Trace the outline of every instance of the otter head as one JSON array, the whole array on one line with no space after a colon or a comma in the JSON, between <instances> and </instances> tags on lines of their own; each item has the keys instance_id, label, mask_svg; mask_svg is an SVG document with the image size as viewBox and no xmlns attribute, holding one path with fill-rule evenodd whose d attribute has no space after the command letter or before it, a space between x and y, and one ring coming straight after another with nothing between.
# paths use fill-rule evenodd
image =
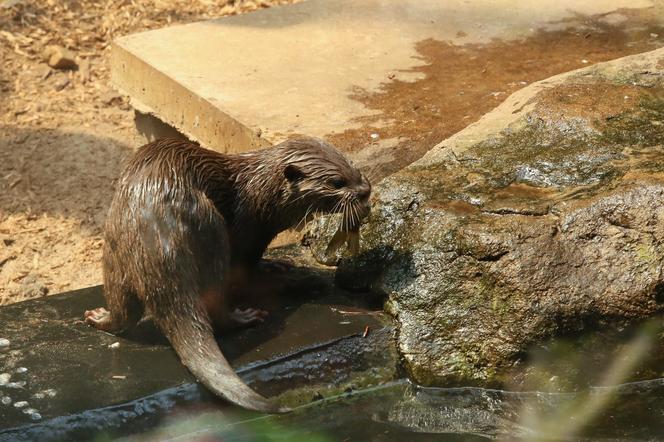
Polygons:
<instances>
[{"instance_id":1,"label":"otter head","mask_svg":"<svg viewBox=\"0 0 664 442\"><path fill-rule=\"evenodd\" d=\"M307 221L309 216L315 213L342 213L342 229L347 231L359 229L360 221L369 214L370 208L369 198L371 193L371 185L365 176L357 169L332 145L322 140L314 138L300 138L285 142L279 147L286 150L283 165L283 178L286 184L284 198L288 207L294 208L298 218L294 220L294 224Z\"/></svg>"}]
</instances>

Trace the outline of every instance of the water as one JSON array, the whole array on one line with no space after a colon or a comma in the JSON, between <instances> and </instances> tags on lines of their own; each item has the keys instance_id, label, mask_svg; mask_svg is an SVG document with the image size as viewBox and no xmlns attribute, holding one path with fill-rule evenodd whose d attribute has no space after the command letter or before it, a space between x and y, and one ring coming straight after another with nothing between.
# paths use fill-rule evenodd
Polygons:
<instances>
[{"instance_id":1,"label":"water","mask_svg":"<svg viewBox=\"0 0 664 442\"><path fill-rule=\"evenodd\" d=\"M213 411L173 416L154 431L129 437L125 440L232 441L435 441L510 440L514 439L531 440L660 440L664 438L664 378L611 387L595 388L573 393L511 392L478 388L425 388L403 381L349 395L344 395L300 408L287 415L253 417ZM605 406L589 420L582 421L584 416L567 411L591 407L598 397Z\"/></svg>"}]
</instances>

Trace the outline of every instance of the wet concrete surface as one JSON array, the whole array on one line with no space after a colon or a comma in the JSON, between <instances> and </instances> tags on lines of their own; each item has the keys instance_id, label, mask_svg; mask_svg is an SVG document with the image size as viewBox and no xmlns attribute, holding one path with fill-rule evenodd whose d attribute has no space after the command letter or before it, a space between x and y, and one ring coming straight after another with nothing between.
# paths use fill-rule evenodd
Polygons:
<instances>
[{"instance_id":1,"label":"wet concrete surface","mask_svg":"<svg viewBox=\"0 0 664 442\"><path fill-rule=\"evenodd\" d=\"M204 388L199 387L165 340L148 320L126 337L118 337L95 330L79 322L85 310L104 304L100 286L15 304L0 309L1 338L0 345L0 440L45 440L88 439L100 432L120 428L127 433L149 426L181 406L233 409L210 395ZM391 324L381 313L369 311L361 296L351 299L349 293L334 290L331 272L294 267L283 274L265 275L257 279L255 294L272 287L274 298L257 306L270 309L271 316L261 325L223 336L220 344L224 353L249 385L266 396L281 395L280 400L293 406L308 403L315 399L389 381L397 376L397 359Z\"/></svg>"}]
</instances>

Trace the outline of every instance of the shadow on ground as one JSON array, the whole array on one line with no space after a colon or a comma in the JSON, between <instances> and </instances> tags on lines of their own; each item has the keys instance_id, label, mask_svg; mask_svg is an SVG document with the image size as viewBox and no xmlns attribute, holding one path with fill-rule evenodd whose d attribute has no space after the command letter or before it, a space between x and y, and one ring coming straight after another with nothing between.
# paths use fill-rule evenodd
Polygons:
<instances>
[{"instance_id":1,"label":"shadow on ground","mask_svg":"<svg viewBox=\"0 0 664 442\"><path fill-rule=\"evenodd\" d=\"M0 126L0 186L4 189L0 196L0 210L5 217L17 213L27 213L33 216L43 215L73 217L80 220L83 227L98 228L112 198L114 181L119 174L123 160L133 151L132 147L112 137L99 137L88 133L36 127L30 129L12 126Z\"/></svg>"},{"instance_id":2,"label":"shadow on ground","mask_svg":"<svg viewBox=\"0 0 664 442\"><path fill-rule=\"evenodd\" d=\"M123 162L133 150L123 140L128 139L127 130L111 124L102 123L92 128L81 127L74 130L44 128L37 126L30 128L6 125L0 127L0 304L8 303L59 292L74 287L83 287L97 284L102 280L99 265L102 242L101 237L104 220L113 195L114 181L119 174ZM110 134L106 137L92 136L91 131Z\"/></svg>"}]
</instances>

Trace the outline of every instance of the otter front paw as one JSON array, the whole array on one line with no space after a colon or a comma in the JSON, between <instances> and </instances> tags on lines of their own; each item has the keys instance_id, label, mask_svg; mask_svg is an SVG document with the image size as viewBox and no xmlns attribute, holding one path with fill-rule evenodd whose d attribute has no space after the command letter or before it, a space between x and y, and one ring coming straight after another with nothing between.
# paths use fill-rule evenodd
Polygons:
<instances>
[{"instance_id":1,"label":"otter front paw","mask_svg":"<svg viewBox=\"0 0 664 442\"><path fill-rule=\"evenodd\" d=\"M106 331L110 328L111 319L110 312L102 307L91 310L86 310L84 314L84 320L86 324L93 326L98 329Z\"/></svg>"}]
</instances>

